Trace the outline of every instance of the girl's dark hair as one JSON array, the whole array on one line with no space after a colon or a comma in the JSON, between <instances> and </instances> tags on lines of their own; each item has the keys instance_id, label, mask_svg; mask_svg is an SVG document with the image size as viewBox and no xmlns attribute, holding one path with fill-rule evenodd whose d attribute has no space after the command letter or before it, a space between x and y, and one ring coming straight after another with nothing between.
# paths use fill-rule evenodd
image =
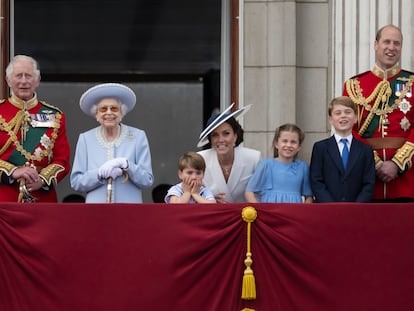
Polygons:
<instances>
[{"instance_id":1,"label":"girl's dark hair","mask_svg":"<svg viewBox=\"0 0 414 311\"><path fill-rule=\"evenodd\" d=\"M273 144L274 156L275 158L278 157L278 151L276 147L275 148L275 144L280 136L280 133L284 131L289 132L295 132L298 134L299 140L299 144L301 145L304 140L305 136L305 134L297 125L289 123L285 124L284 124L276 128L275 133L273 140Z\"/></svg>"}]
</instances>

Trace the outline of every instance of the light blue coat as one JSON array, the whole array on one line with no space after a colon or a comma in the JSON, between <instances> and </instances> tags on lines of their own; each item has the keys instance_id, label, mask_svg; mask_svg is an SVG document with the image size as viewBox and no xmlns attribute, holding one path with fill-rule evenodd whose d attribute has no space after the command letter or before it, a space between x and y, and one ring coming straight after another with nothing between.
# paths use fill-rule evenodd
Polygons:
<instances>
[{"instance_id":1,"label":"light blue coat","mask_svg":"<svg viewBox=\"0 0 414 311\"><path fill-rule=\"evenodd\" d=\"M129 167L126 171L128 174L128 181L123 184L124 176L120 176L113 182L111 202L124 203L142 203L142 189L148 188L152 185L154 180L152 171L151 156L148 141L145 132L139 129L121 124L120 133L119 137L114 141L108 142L103 138L101 126L80 134L77 144L70 180L71 186L75 191L86 193L86 203L105 203L107 195L107 181L98 178L98 171L101 165L107 161L114 158L123 157L127 159Z\"/></svg>"}]
</instances>

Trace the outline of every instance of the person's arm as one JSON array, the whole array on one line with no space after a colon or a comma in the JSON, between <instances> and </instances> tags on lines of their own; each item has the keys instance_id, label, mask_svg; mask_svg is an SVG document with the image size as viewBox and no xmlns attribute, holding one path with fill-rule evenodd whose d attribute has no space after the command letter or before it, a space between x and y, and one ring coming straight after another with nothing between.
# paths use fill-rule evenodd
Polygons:
<instances>
[{"instance_id":1,"label":"person's arm","mask_svg":"<svg viewBox=\"0 0 414 311\"><path fill-rule=\"evenodd\" d=\"M214 199L208 199L204 198L198 193L192 193L192 196L194 200L198 203L205 203L203 204L207 203L211 204L212 203L216 203L216 200Z\"/></svg>"},{"instance_id":2,"label":"person's arm","mask_svg":"<svg viewBox=\"0 0 414 311\"><path fill-rule=\"evenodd\" d=\"M180 195L176 195L176 193L172 194L169 198L169 203L189 203L192 196L192 188L191 181L188 177L184 177L181 184L182 194Z\"/></svg>"},{"instance_id":3,"label":"person's arm","mask_svg":"<svg viewBox=\"0 0 414 311\"><path fill-rule=\"evenodd\" d=\"M261 191L262 191L270 186L272 181L271 180L268 173L271 168L268 168L267 163L267 159L259 161L254 171L247 184L244 192L244 196L247 202L252 203L256 203L260 201L261 197Z\"/></svg>"},{"instance_id":4,"label":"person's arm","mask_svg":"<svg viewBox=\"0 0 414 311\"><path fill-rule=\"evenodd\" d=\"M73 190L86 193L105 184L106 180L98 178L98 167L90 167L92 162L88 159L91 152L88 150L94 148L94 146L88 138L87 134L84 133L79 135L78 141L76 147L72 169L70 176L70 183ZM96 157L100 156L99 153Z\"/></svg>"},{"instance_id":5,"label":"person's arm","mask_svg":"<svg viewBox=\"0 0 414 311\"><path fill-rule=\"evenodd\" d=\"M190 182L191 186L191 195L196 202L199 203L216 203L216 200L212 198L211 199L205 198L201 195L200 194L202 183L201 181L197 180L193 180Z\"/></svg>"},{"instance_id":6,"label":"person's arm","mask_svg":"<svg viewBox=\"0 0 414 311\"><path fill-rule=\"evenodd\" d=\"M42 180L43 184L42 188L45 190L49 190L54 188L70 171L70 147L67 136L66 125L66 119L64 113L56 112L56 118L59 119L59 129L56 135L56 139L54 143L53 151L52 156L48 165L44 167L40 170L39 174ZM55 131L55 129L48 129L48 131ZM49 135L53 137L56 133Z\"/></svg>"},{"instance_id":7,"label":"person's arm","mask_svg":"<svg viewBox=\"0 0 414 311\"><path fill-rule=\"evenodd\" d=\"M252 203L256 203L258 202L255 196L255 193L250 191L246 191L245 194L246 202Z\"/></svg>"},{"instance_id":8,"label":"person's arm","mask_svg":"<svg viewBox=\"0 0 414 311\"><path fill-rule=\"evenodd\" d=\"M324 174L325 174L323 164L324 158L324 154L327 150L319 150L322 149L318 143L315 143L313 147L311 158L310 169L310 180L312 191L316 201L321 203L326 202L334 202L334 200L326 185L325 177Z\"/></svg>"},{"instance_id":9,"label":"person's arm","mask_svg":"<svg viewBox=\"0 0 414 311\"><path fill-rule=\"evenodd\" d=\"M189 201L191 197L191 193L187 191L188 192L184 192L182 196L179 197L174 195L170 196L169 204L170 203L189 203Z\"/></svg>"},{"instance_id":10,"label":"person's arm","mask_svg":"<svg viewBox=\"0 0 414 311\"><path fill-rule=\"evenodd\" d=\"M409 134L405 142L396 152L390 161L384 161L383 164L388 164L388 166L381 165L377 171L377 176L380 169L383 174L387 175L388 179L382 178L384 182L388 182L407 172L412 166L414 155L414 129L411 127Z\"/></svg>"},{"instance_id":11,"label":"person's arm","mask_svg":"<svg viewBox=\"0 0 414 311\"><path fill-rule=\"evenodd\" d=\"M140 189L145 189L150 187L153 183L154 179L152 170L152 166L150 149L147 137L144 131L135 128L134 133L135 135L136 133L135 150L134 154L124 155L128 160L129 167L125 170L129 176L129 180L134 184ZM128 128L132 130L131 126Z\"/></svg>"},{"instance_id":12,"label":"person's arm","mask_svg":"<svg viewBox=\"0 0 414 311\"><path fill-rule=\"evenodd\" d=\"M313 203L314 200L311 186L310 181L310 171L309 166L307 163L303 162L303 173L304 177L302 183L302 195L304 198L304 203Z\"/></svg>"},{"instance_id":13,"label":"person's arm","mask_svg":"<svg viewBox=\"0 0 414 311\"><path fill-rule=\"evenodd\" d=\"M364 170L361 190L360 191L356 199L356 202L370 202L374 191L376 174L375 173L375 163L371 147L367 146L368 151L364 152L364 157L360 161L365 164L364 166Z\"/></svg>"}]
</instances>

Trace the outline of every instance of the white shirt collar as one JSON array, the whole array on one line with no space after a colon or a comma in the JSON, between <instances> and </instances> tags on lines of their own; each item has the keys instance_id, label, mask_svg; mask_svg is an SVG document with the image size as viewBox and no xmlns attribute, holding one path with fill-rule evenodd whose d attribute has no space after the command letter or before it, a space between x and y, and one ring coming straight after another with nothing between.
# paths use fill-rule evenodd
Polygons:
<instances>
[{"instance_id":1,"label":"white shirt collar","mask_svg":"<svg viewBox=\"0 0 414 311\"><path fill-rule=\"evenodd\" d=\"M340 139L342 138L346 138L348 142L349 147L350 146L352 142L353 136L352 134L349 135L345 137L342 137L335 133L334 135L337 143L338 145L341 144Z\"/></svg>"}]
</instances>

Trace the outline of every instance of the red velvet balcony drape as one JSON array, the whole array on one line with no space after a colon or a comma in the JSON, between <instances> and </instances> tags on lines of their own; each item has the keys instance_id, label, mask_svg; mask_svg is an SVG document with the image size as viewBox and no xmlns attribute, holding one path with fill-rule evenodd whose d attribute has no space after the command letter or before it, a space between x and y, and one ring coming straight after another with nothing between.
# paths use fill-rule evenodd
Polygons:
<instances>
[{"instance_id":1,"label":"red velvet balcony drape","mask_svg":"<svg viewBox=\"0 0 414 311\"><path fill-rule=\"evenodd\" d=\"M258 217L252 225L252 237L253 269L256 281L257 299L248 301L240 299L246 251L246 224L241 217L241 211L247 204L207 205L124 204L104 205L66 203L62 204L2 204L0 208L0 311L52 311L160 310L234 311L246 308L262 311L273 310L342 311L414 310L414 205L410 204L317 204L307 205L285 204L254 204Z\"/></svg>"}]
</instances>

